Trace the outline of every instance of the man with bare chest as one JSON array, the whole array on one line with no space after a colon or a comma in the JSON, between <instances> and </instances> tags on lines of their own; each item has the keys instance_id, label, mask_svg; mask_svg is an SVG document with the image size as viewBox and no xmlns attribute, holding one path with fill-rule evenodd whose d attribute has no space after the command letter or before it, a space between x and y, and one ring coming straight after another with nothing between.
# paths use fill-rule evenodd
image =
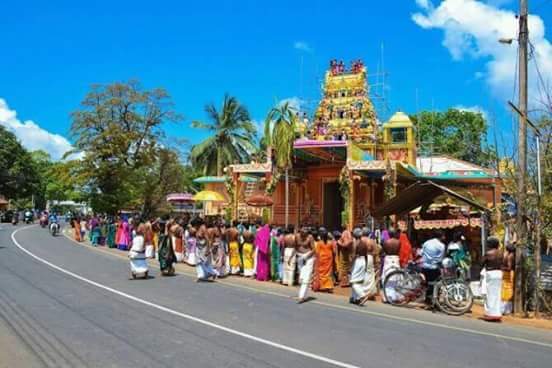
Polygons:
<instances>
[{"instance_id":1,"label":"man with bare chest","mask_svg":"<svg viewBox=\"0 0 552 368\"><path fill-rule=\"evenodd\" d=\"M284 254L283 260L284 266L283 278L282 282L284 285L293 286L296 266L296 236L293 225L290 225L285 229L283 238Z\"/></svg>"},{"instance_id":2,"label":"man with bare chest","mask_svg":"<svg viewBox=\"0 0 552 368\"><path fill-rule=\"evenodd\" d=\"M308 233L308 229L304 226L297 237L296 235L296 248L297 262L299 270L299 279L300 287L298 299L298 303L302 303L306 301L307 295L311 280L314 267L314 263L315 259L314 254L314 237Z\"/></svg>"},{"instance_id":3,"label":"man with bare chest","mask_svg":"<svg viewBox=\"0 0 552 368\"><path fill-rule=\"evenodd\" d=\"M339 281L341 287L346 287L350 285L349 279L349 275L352 267L353 249L353 238L350 231L345 228L342 233L337 243L338 263L337 261Z\"/></svg>"},{"instance_id":4,"label":"man with bare chest","mask_svg":"<svg viewBox=\"0 0 552 368\"><path fill-rule=\"evenodd\" d=\"M400 260L399 256L400 248L399 233L392 229L389 232L389 238L384 241L382 249L384 254L383 262L383 266L381 278L381 283L383 284L388 274L395 269L400 268ZM385 302L385 293L382 292L382 298Z\"/></svg>"}]
</instances>

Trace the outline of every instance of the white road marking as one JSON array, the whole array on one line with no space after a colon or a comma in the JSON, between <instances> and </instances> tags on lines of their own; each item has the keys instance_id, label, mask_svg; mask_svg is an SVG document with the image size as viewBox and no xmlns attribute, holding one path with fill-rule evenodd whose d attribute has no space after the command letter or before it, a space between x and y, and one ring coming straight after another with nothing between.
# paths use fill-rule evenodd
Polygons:
<instances>
[{"instance_id":1,"label":"white road marking","mask_svg":"<svg viewBox=\"0 0 552 368\"><path fill-rule=\"evenodd\" d=\"M437 322L433 322L425 320L399 316L386 313L357 308L352 308L348 306L334 304L321 301L315 300L308 303L347 311L369 315L385 319L424 325L434 327L476 335L491 337L498 339L513 341L551 348L552 344L518 337L499 334L443 324ZM263 290L245 285L232 283L219 279L216 283L229 287L242 289L264 294L287 298L291 296L279 292ZM126 259L126 257L115 254L100 248L96 248L84 247L117 258ZM65 234L63 234L65 237L78 245L84 246L84 244L76 241ZM179 273L189 277L195 278L194 274L186 272Z\"/></svg>"},{"instance_id":2,"label":"white road marking","mask_svg":"<svg viewBox=\"0 0 552 368\"><path fill-rule=\"evenodd\" d=\"M188 320L238 336L263 344L282 350L290 352L315 360L333 365L338 367L349 368L360 368L360 367L301 350L262 338L230 328L199 318L150 302L91 280L74 273L52 263L34 254L21 246L19 242L15 239L15 234L21 230L31 227L32 225L15 230L11 235L11 239L18 248L36 260L58 271L84 282L117 295L147 306L163 311Z\"/></svg>"}]
</instances>

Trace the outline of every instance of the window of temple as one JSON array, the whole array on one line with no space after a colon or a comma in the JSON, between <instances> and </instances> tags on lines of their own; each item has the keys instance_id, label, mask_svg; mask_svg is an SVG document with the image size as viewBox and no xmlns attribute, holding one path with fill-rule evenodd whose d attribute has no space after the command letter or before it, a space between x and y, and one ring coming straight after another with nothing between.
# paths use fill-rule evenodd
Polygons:
<instances>
[{"instance_id":1,"label":"window of temple","mask_svg":"<svg viewBox=\"0 0 552 368\"><path fill-rule=\"evenodd\" d=\"M392 128L390 129L391 137L391 143L406 143L407 141L407 132L406 128Z\"/></svg>"}]
</instances>

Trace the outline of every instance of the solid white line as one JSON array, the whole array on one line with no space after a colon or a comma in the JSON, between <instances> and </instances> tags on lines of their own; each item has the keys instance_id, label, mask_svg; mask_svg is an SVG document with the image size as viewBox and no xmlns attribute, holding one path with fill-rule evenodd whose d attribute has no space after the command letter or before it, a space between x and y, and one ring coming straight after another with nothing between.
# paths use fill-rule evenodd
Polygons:
<instances>
[{"instance_id":1,"label":"solid white line","mask_svg":"<svg viewBox=\"0 0 552 368\"><path fill-rule=\"evenodd\" d=\"M131 295L99 283L88 279L56 265L34 254L21 246L15 238L15 234L21 230L31 227L32 225L15 230L11 235L11 239L18 248L36 260L58 271L84 282L99 288L136 302L174 315L186 319L235 335L260 343L279 349L287 351L315 360L333 365L338 367L349 368L360 368L360 367L321 356L262 338L242 332L202 319L183 313L174 310L148 301Z\"/></svg>"}]
</instances>

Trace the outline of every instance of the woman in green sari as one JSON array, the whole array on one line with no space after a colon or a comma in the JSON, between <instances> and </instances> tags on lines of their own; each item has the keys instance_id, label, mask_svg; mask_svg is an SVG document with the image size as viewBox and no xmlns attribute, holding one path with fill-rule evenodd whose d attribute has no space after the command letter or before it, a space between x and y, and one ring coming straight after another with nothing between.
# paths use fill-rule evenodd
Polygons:
<instances>
[{"instance_id":1,"label":"woman in green sari","mask_svg":"<svg viewBox=\"0 0 552 368\"><path fill-rule=\"evenodd\" d=\"M115 241L116 229L116 225L113 218L110 218L107 227L106 243L109 248L115 248L116 246Z\"/></svg>"},{"instance_id":2,"label":"woman in green sari","mask_svg":"<svg viewBox=\"0 0 552 368\"><path fill-rule=\"evenodd\" d=\"M277 282L281 280L281 258L280 243L281 245L280 239L282 234L280 229L273 229L271 233L270 244L271 273L272 282L273 281Z\"/></svg>"}]
</instances>

